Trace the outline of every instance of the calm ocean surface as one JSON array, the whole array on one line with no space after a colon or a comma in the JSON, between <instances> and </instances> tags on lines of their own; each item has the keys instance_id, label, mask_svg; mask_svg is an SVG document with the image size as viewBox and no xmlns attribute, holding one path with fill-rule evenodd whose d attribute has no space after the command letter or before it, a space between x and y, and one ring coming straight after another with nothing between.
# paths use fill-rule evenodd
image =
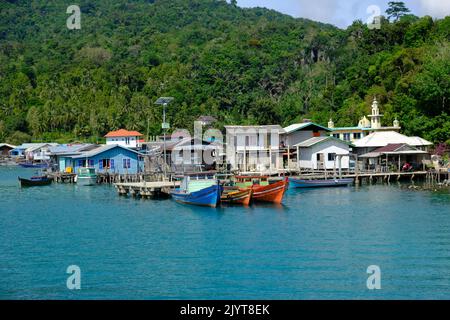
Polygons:
<instances>
[{"instance_id":1,"label":"calm ocean surface","mask_svg":"<svg viewBox=\"0 0 450 320\"><path fill-rule=\"evenodd\" d=\"M33 170L0 167L0 299L311 299L450 299L450 193L412 192L395 185L383 185L302 191L289 189L283 206L259 205L247 209L239 207L216 209L182 206L170 200L157 201L122 198L109 186L78 187L74 185L61 185L24 189L19 189L17 175L32 176ZM382 273L381 290L369 291L366 286L368 265L379 265ZM71 292L66 286L68 265L78 265L81 269L81 290Z\"/></svg>"}]
</instances>

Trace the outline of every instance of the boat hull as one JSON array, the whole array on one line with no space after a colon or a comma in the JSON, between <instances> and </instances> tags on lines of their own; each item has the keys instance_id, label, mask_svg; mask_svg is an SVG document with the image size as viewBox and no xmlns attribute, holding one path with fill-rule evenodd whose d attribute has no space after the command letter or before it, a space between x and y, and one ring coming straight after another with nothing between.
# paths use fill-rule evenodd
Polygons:
<instances>
[{"instance_id":1,"label":"boat hull","mask_svg":"<svg viewBox=\"0 0 450 320\"><path fill-rule=\"evenodd\" d=\"M347 186L353 183L354 181L353 179L349 179L317 180L307 180L291 178L289 180L292 187L297 188L311 188L332 187L340 187Z\"/></svg>"},{"instance_id":2,"label":"boat hull","mask_svg":"<svg viewBox=\"0 0 450 320\"><path fill-rule=\"evenodd\" d=\"M49 166L49 165L45 163L41 164L24 163L19 163L19 167L20 166L24 168L43 168L41 169L48 168Z\"/></svg>"},{"instance_id":3,"label":"boat hull","mask_svg":"<svg viewBox=\"0 0 450 320\"><path fill-rule=\"evenodd\" d=\"M23 187L43 186L50 185L52 182L53 181L45 177L34 178L30 179L20 178L19 176L20 185Z\"/></svg>"},{"instance_id":4,"label":"boat hull","mask_svg":"<svg viewBox=\"0 0 450 320\"><path fill-rule=\"evenodd\" d=\"M221 202L229 204L238 204L246 206L250 205L253 193L253 191L250 187L246 189L233 189L224 191L221 197Z\"/></svg>"},{"instance_id":5,"label":"boat hull","mask_svg":"<svg viewBox=\"0 0 450 320\"><path fill-rule=\"evenodd\" d=\"M79 185L84 186L91 186L96 184L97 182L97 178L96 176L94 177L77 177L77 181L75 182Z\"/></svg>"},{"instance_id":6,"label":"boat hull","mask_svg":"<svg viewBox=\"0 0 450 320\"><path fill-rule=\"evenodd\" d=\"M252 185L253 195L253 200L255 201L270 202L278 204L281 204L285 193L288 187L289 183L287 179L267 186Z\"/></svg>"},{"instance_id":7,"label":"boat hull","mask_svg":"<svg viewBox=\"0 0 450 320\"><path fill-rule=\"evenodd\" d=\"M190 192L184 192L177 189L171 192L171 195L174 200L180 203L192 205L211 207L216 208L220 202L221 186L218 184L206 188L199 191L188 193Z\"/></svg>"}]
</instances>

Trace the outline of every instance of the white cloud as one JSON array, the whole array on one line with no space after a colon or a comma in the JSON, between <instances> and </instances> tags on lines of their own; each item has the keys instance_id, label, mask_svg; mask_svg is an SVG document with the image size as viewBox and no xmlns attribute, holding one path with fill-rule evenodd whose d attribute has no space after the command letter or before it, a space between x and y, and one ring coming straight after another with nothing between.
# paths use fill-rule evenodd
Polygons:
<instances>
[{"instance_id":1,"label":"white cloud","mask_svg":"<svg viewBox=\"0 0 450 320\"><path fill-rule=\"evenodd\" d=\"M450 15L450 0L419 0L419 4L421 13L423 15L429 15L433 17L440 18Z\"/></svg>"}]
</instances>

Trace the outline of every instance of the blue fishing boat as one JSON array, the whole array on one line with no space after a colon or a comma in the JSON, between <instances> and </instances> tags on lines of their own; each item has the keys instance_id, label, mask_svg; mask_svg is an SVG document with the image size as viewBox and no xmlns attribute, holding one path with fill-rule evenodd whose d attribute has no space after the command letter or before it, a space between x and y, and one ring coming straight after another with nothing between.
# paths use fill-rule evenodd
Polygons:
<instances>
[{"instance_id":1,"label":"blue fishing boat","mask_svg":"<svg viewBox=\"0 0 450 320\"><path fill-rule=\"evenodd\" d=\"M39 168L43 169L45 168L49 168L49 164L47 163L38 163L26 162L22 162L24 163L19 163L19 167L20 166L24 168Z\"/></svg>"},{"instance_id":2,"label":"blue fishing boat","mask_svg":"<svg viewBox=\"0 0 450 320\"><path fill-rule=\"evenodd\" d=\"M314 180L307 180L303 179L289 178L290 185L294 188L307 188L330 187L336 187L347 186L354 183L354 179L348 178L350 179L336 179Z\"/></svg>"},{"instance_id":3,"label":"blue fishing boat","mask_svg":"<svg viewBox=\"0 0 450 320\"><path fill-rule=\"evenodd\" d=\"M180 203L194 205L212 207L216 208L219 203L222 190L218 180L214 179L194 179L189 176L183 178L181 186L171 192L171 195L174 200Z\"/></svg>"}]
</instances>

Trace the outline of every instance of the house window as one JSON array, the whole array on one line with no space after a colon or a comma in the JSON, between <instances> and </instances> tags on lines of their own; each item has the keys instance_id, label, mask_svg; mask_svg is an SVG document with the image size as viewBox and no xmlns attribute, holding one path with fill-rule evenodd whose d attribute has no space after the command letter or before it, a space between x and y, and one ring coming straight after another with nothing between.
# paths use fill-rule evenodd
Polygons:
<instances>
[{"instance_id":1,"label":"house window","mask_svg":"<svg viewBox=\"0 0 450 320\"><path fill-rule=\"evenodd\" d=\"M329 153L328 156L328 161L335 161L336 154L334 153Z\"/></svg>"},{"instance_id":2,"label":"house window","mask_svg":"<svg viewBox=\"0 0 450 320\"><path fill-rule=\"evenodd\" d=\"M88 160L89 164L90 167L94 167L94 160L92 159L90 159Z\"/></svg>"},{"instance_id":3,"label":"house window","mask_svg":"<svg viewBox=\"0 0 450 320\"><path fill-rule=\"evenodd\" d=\"M128 146L130 143L130 138L128 137L125 138L125 142Z\"/></svg>"},{"instance_id":4,"label":"house window","mask_svg":"<svg viewBox=\"0 0 450 320\"><path fill-rule=\"evenodd\" d=\"M338 132L337 134L333 134L333 137L339 139L340 138L340 134Z\"/></svg>"},{"instance_id":5,"label":"house window","mask_svg":"<svg viewBox=\"0 0 450 320\"><path fill-rule=\"evenodd\" d=\"M321 154L317 153L319 154L316 154L316 160L320 162L321 160Z\"/></svg>"},{"instance_id":6,"label":"house window","mask_svg":"<svg viewBox=\"0 0 450 320\"><path fill-rule=\"evenodd\" d=\"M113 165L113 160L107 159L100 159L99 162L99 168L100 170L105 169L115 168L114 167L110 165Z\"/></svg>"},{"instance_id":7,"label":"house window","mask_svg":"<svg viewBox=\"0 0 450 320\"><path fill-rule=\"evenodd\" d=\"M78 160L78 167L85 167L86 160L85 162L85 160Z\"/></svg>"},{"instance_id":8,"label":"house window","mask_svg":"<svg viewBox=\"0 0 450 320\"><path fill-rule=\"evenodd\" d=\"M350 138L350 133L344 133L343 136L343 140L348 141L352 140Z\"/></svg>"},{"instance_id":9,"label":"house window","mask_svg":"<svg viewBox=\"0 0 450 320\"><path fill-rule=\"evenodd\" d=\"M130 159L123 159L123 168L126 169L130 169L131 167L131 163Z\"/></svg>"},{"instance_id":10,"label":"house window","mask_svg":"<svg viewBox=\"0 0 450 320\"><path fill-rule=\"evenodd\" d=\"M355 140L361 139L361 133L354 133L353 136Z\"/></svg>"}]
</instances>

